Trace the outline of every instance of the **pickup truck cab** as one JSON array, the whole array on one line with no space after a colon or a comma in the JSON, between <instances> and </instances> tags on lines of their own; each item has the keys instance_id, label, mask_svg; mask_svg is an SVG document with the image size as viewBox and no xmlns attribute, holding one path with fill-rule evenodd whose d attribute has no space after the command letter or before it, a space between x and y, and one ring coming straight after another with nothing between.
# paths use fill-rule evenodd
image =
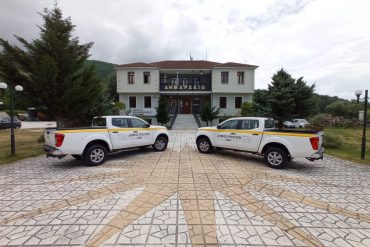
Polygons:
<instances>
[{"instance_id":1,"label":"pickup truck cab","mask_svg":"<svg viewBox=\"0 0 370 247\"><path fill-rule=\"evenodd\" d=\"M130 116L103 116L101 117L95 117L92 122L92 127L86 128L50 128L46 129L44 134L45 140L44 150L47 156L62 158L68 154L72 155L74 158L83 160L90 165L99 165L105 162L107 153L129 148L151 146L157 151L164 151L167 147L169 136L167 127L151 125L139 118Z\"/></svg>"},{"instance_id":2,"label":"pickup truck cab","mask_svg":"<svg viewBox=\"0 0 370 247\"><path fill-rule=\"evenodd\" d=\"M272 119L252 117L240 117L229 119L214 127L207 127L199 128L196 134L196 142L199 152L204 153L208 153L212 152L213 148L222 148L253 153L264 156L265 163L269 166L275 168L280 168L286 165L292 158L306 158L311 161L323 158L324 149L322 146L323 136L321 132L305 131L279 130L274 128L274 122Z\"/></svg>"}]
</instances>

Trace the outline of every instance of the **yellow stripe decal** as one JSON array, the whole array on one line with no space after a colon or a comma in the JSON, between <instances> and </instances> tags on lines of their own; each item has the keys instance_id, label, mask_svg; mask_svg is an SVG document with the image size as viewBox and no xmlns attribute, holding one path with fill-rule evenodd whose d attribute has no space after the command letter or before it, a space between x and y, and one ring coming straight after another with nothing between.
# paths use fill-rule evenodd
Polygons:
<instances>
[{"instance_id":1,"label":"yellow stripe decal","mask_svg":"<svg viewBox=\"0 0 370 247\"><path fill-rule=\"evenodd\" d=\"M165 130L162 128L115 128L113 129L88 129L70 130L57 130L56 133L63 133L61 134L68 133L77 133L96 132L102 132L104 133L109 131L110 132L117 131L121 132L136 131L146 131L151 130L149 131L160 130Z\"/></svg>"},{"instance_id":2,"label":"yellow stripe decal","mask_svg":"<svg viewBox=\"0 0 370 247\"><path fill-rule=\"evenodd\" d=\"M209 128L205 129L201 129L200 131L222 132L226 132L241 133L260 134L268 135L287 136L306 137L314 137L317 135L313 134L307 134L301 133L303 134L297 133L279 132L265 132L249 130L238 130L232 129L234 130L226 129L216 129Z\"/></svg>"}]
</instances>

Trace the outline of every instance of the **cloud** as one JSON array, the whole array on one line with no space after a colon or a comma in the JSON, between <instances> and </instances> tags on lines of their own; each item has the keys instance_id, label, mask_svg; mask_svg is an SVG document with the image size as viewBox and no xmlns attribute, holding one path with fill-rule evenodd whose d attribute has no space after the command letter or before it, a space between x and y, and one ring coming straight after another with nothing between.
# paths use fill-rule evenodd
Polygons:
<instances>
[{"instance_id":1,"label":"cloud","mask_svg":"<svg viewBox=\"0 0 370 247\"><path fill-rule=\"evenodd\" d=\"M161 0L157 1L143 0L139 1L125 0L106 1L102 0L62 0L58 2L65 16L71 16L73 22L76 26L75 35L79 37L81 42L94 42L90 58L116 63L124 63L141 61L147 62L170 59L188 59L190 50L194 59L204 59L207 51L208 59L221 62L232 61L260 65L256 72L256 88L266 88L273 74L283 67L295 77L303 76L309 84L316 83L317 93L335 95L350 99L355 89L364 89L369 87L370 69L370 30L366 24L370 22L370 2L366 0L339 1L329 0L324 1L296 0L287 1L271 0L248 1L240 0L231 1L217 0L188 1L182 0L173 1ZM13 33L30 40L38 36L37 26L43 23L38 13L45 7L52 8L55 0L3 0L0 4L0 36L14 42Z\"/></svg>"}]
</instances>

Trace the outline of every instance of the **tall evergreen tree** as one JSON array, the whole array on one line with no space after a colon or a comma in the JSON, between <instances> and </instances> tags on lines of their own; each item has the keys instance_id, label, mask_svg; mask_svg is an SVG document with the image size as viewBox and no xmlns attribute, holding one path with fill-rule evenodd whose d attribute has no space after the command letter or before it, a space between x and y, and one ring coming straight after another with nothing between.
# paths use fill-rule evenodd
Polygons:
<instances>
[{"instance_id":1,"label":"tall evergreen tree","mask_svg":"<svg viewBox=\"0 0 370 247\"><path fill-rule=\"evenodd\" d=\"M161 97L160 97L158 101L158 107L156 108L157 114L156 113L156 118L158 122L159 123L163 125L170 121L169 113L168 111L167 102L165 98Z\"/></svg>"},{"instance_id":2,"label":"tall evergreen tree","mask_svg":"<svg viewBox=\"0 0 370 247\"><path fill-rule=\"evenodd\" d=\"M312 98L315 85L309 86L305 82L302 77L296 80L288 73L284 69L280 69L277 73L273 75L271 84L268 87L268 93L267 97L271 110L271 114L275 119L279 120L279 126L281 127L284 120L301 117L307 117L313 109L312 105Z\"/></svg>"},{"instance_id":3,"label":"tall evergreen tree","mask_svg":"<svg viewBox=\"0 0 370 247\"><path fill-rule=\"evenodd\" d=\"M252 99L253 103L253 112L255 116L262 117L270 117L271 113L270 104L269 106L268 97L269 94L267 90L263 89L256 89L254 92Z\"/></svg>"},{"instance_id":4,"label":"tall evergreen tree","mask_svg":"<svg viewBox=\"0 0 370 247\"><path fill-rule=\"evenodd\" d=\"M22 47L12 45L4 39L0 39L0 46L2 49L0 52L0 77L5 81L11 85L20 84L24 87L24 93L28 100L29 106L35 106L49 118L57 120L58 126L64 126L86 122L93 115L102 113L110 106L105 96L106 88L97 77L93 68L84 66L84 63L89 56L89 49L92 47L93 43L81 44L77 37L71 37L75 27L72 23L70 18L63 18L61 9L56 6L50 10L46 9L40 14L43 20L43 24L40 28L40 37L29 42L20 37L16 36Z\"/></svg>"}]
</instances>

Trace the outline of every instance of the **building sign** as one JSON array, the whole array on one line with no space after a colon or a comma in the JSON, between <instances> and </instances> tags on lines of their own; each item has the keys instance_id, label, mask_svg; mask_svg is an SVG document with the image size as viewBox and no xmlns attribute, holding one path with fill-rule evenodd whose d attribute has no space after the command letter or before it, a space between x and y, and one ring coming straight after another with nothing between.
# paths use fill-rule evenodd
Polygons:
<instances>
[{"instance_id":1,"label":"building sign","mask_svg":"<svg viewBox=\"0 0 370 247\"><path fill-rule=\"evenodd\" d=\"M154 108L130 108L126 110L126 115L133 116L155 116L156 114L156 109Z\"/></svg>"},{"instance_id":2,"label":"building sign","mask_svg":"<svg viewBox=\"0 0 370 247\"><path fill-rule=\"evenodd\" d=\"M209 75L161 75L160 86L160 91L211 91L211 76Z\"/></svg>"}]
</instances>

